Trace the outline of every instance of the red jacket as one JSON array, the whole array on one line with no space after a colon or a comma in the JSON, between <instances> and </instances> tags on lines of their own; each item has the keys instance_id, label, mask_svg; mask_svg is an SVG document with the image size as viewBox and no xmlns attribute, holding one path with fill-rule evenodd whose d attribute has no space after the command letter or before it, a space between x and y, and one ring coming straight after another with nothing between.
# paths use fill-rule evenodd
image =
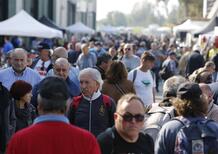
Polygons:
<instances>
[{"instance_id":1,"label":"red jacket","mask_svg":"<svg viewBox=\"0 0 218 154\"><path fill-rule=\"evenodd\" d=\"M90 133L86 131L66 123L62 122L43 122L41 123L35 124L18 132L14 135L9 143L7 150L7 154L68 154L72 153L75 154L100 154L100 150L97 142L94 136L90 134Z\"/></svg>"}]
</instances>

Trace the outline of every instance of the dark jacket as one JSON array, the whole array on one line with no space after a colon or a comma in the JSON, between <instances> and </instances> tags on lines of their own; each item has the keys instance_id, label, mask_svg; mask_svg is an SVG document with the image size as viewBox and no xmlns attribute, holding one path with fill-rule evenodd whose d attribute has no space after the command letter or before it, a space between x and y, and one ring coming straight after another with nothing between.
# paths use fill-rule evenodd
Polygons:
<instances>
[{"instance_id":1,"label":"dark jacket","mask_svg":"<svg viewBox=\"0 0 218 154\"><path fill-rule=\"evenodd\" d=\"M72 97L80 95L81 92L79 87L72 81L68 78L65 80L68 87L68 93L70 98L72 98ZM31 104L35 106L37 108L38 103L37 102L37 95L38 95L41 84L41 82L40 82L34 86L32 90L32 95L33 95L31 100Z\"/></svg>"},{"instance_id":2,"label":"dark jacket","mask_svg":"<svg viewBox=\"0 0 218 154\"><path fill-rule=\"evenodd\" d=\"M19 129L20 130L24 128L27 127L33 123L33 121L36 117L36 108L31 104L26 104L24 109L22 109L18 108L15 104L15 108L16 122L16 133Z\"/></svg>"},{"instance_id":3,"label":"dark jacket","mask_svg":"<svg viewBox=\"0 0 218 154\"><path fill-rule=\"evenodd\" d=\"M193 51L190 55L188 59L187 65L186 68L186 76L189 76L191 74L196 70L204 66L204 59L202 55L201 55L199 51Z\"/></svg>"},{"instance_id":4,"label":"dark jacket","mask_svg":"<svg viewBox=\"0 0 218 154\"><path fill-rule=\"evenodd\" d=\"M154 152L154 144L152 138L148 135L147 134L139 133L139 137L137 141L133 143L130 143L126 141L120 136L115 127L111 127L113 128L108 128L105 132L101 133L97 138L101 149L102 154L111 154L126 153L149 154L153 154Z\"/></svg>"},{"instance_id":5,"label":"dark jacket","mask_svg":"<svg viewBox=\"0 0 218 154\"><path fill-rule=\"evenodd\" d=\"M4 88L0 82L0 153L2 153L5 151L6 145L9 140L14 133L15 132L16 122L15 111L13 102L12 102L8 91L5 87Z\"/></svg>"},{"instance_id":6,"label":"dark jacket","mask_svg":"<svg viewBox=\"0 0 218 154\"><path fill-rule=\"evenodd\" d=\"M101 94L98 98L92 101L91 102L82 97L82 98L76 110L73 107L73 101L70 107L67 115L71 123L81 128L83 128L90 131L91 132L96 136L108 128L113 126L114 124L114 120L113 115L115 111L115 104L113 100L111 98L110 101L110 106L105 106L103 102L103 95Z\"/></svg>"}]
</instances>

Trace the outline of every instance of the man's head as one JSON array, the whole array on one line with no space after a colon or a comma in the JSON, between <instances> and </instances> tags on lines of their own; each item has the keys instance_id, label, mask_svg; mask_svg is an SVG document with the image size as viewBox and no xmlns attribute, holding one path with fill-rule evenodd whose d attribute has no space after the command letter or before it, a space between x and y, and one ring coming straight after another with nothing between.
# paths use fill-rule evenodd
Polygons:
<instances>
[{"instance_id":1,"label":"man's head","mask_svg":"<svg viewBox=\"0 0 218 154\"><path fill-rule=\"evenodd\" d=\"M144 118L145 112L143 103L141 99L134 94L129 94L122 96L119 100L117 106L116 111L114 114L115 123L115 127L118 132L121 136L123 138L126 140L132 142L130 141L134 142L137 140L138 136L139 133L143 126L144 122Z\"/></svg>"},{"instance_id":2,"label":"man's head","mask_svg":"<svg viewBox=\"0 0 218 154\"><path fill-rule=\"evenodd\" d=\"M208 84L200 83L199 85L202 92L205 96L208 104L209 104L213 101L213 97L214 95Z\"/></svg>"},{"instance_id":3,"label":"man's head","mask_svg":"<svg viewBox=\"0 0 218 154\"><path fill-rule=\"evenodd\" d=\"M82 70L81 70L79 75L80 85L81 90L84 96L88 97L92 97L93 94L99 90L101 90L102 85L103 83L103 79L102 81L101 75L98 70L97 70L93 68L87 68Z\"/></svg>"},{"instance_id":4,"label":"man's head","mask_svg":"<svg viewBox=\"0 0 218 154\"><path fill-rule=\"evenodd\" d=\"M53 65L58 58L63 58L67 59L68 58L68 54L67 50L63 47L59 47L55 48L53 53L51 57L51 58Z\"/></svg>"},{"instance_id":5,"label":"man's head","mask_svg":"<svg viewBox=\"0 0 218 154\"><path fill-rule=\"evenodd\" d=\"M115 48L114 47L110 47L112 48L109 48L108 54L111 55L112 59L115 55L116 57L117 52Z\"/></svg>"},{"instance_id":6,"label":"man's head","mask_svg":"<svg viewBox=\"0 0 218 154\"><path fill-rule=\"evenodd\" d=\"M204 64L206 65L204 66L206 70L207 70L212 73L214 73L216 65L215 67L215 65L213 61L208 61Z\"/></svg>"},{"instance_id":7,"label":"man's head","mask_svg":"<svg viewBox=\"0 0 218 154\"><path fill-rule=\"evenodd\" d=\"M39 54L40 58L42 61L46 61L50 59L50 55L51 55L50 51L51 49L47 43L42 42L40 43L39 43L37 47L38 47Z\"/></svg>"},{"instance_id":8,"label":"man's head","mask_svg":"<svg viewBox=\"0 0 218 154\"><path fill-rule=\"evenodd\" d=\"M124 53L124 55L129 56L133 55L132 45L128 43L126 44L125 44L123 49Z\"/></svg>"},{"instance_id":9,"label":"man's head","mask_svg":"<svg viewBox=\"0 0 218 154\"><path fill-rule=\"evenodd\" d=\"M142 67L146 68L148 70L152 68L153 68L155 60L155 57L149 52L144 52L141 56L141 61L140 59Z\"/></svg>"},{"instance_id":10,"label":"man's head","mask_svg":"<svg viewBox=\"0 0 218 154\"><path fill-rule=\"evenodd\" d=\"M175 108L178 114L183 116L186 117L194 117L205 116L207 113L207 107L208 107L206 98L199 86L198 84L190 82L184 82L186 83L182 83L178 88L177 93L177 98L173 100L173 105Z\"/></svg>"},{"instance_id":11,"label":"man's head","mask_svg":"<svg viewBox=\"0 0 218 154\"><path fill-rule=\"evenodd\" d=\"M81 50L84 55L87 55L89 51L88 44L84 43L81 45Z\"/></svg>"},{"instance_id":12,"label":"man's head","mask_svg":"<svg viewBox=\"0 0 218 154\"><path fill-rule=\"evenodd\" d=\"M66 84L64 80L58 77L57 77L51 76L53 77L48 77L44 79L41 81L41 85L39 91L38 98L37 96L38 104L38 108L39 114L64 114L66 109L66 102L68 98L68 89Z\"/></svg>"},{"instance_id":13,"label":"man's head","mask_svg":"<svg viewBox=\"0 0 218 154\"><path fill-rule=\"evenodd\" d=\"M54 69L53 67L54 73L55 75L64 79L65 81L69 75L70 65L67 59L63 58L59 58L55 61L54 65Z\"/></svg>"},{"instance_id":14,"label":"man's head","mask_svg":"<svg viewBox=\"0 0 218 154\"><path fill-rule=\"evenodd\" d=\"M27 53L24 49L20 48L15 48L17 49L13 49L15 50L11 52L11 64L15 72L20 73L22 73L26 67L27 65Z\"/></svg>"},{"instance_id":15,"label":"man's head","mask_svg":"<svg viewBox=\"0 0 218 154\"><path fill-rule=\"evenodd\" d=\"M112 62L112 57L108 54L104 54L100 55L97 59L96 67L97 66L101 68L105 71L106 71L111 64Z\"/></svg>"},{"instance_id":16,"label":"man's head","mask_svg":"<svg viewBox=\"0 0 218 154\"><path fill-rule=\"evenodd\" d=\"M170 52L169 52L168 56L171 58L169 59L176 60L176 53L172 51Z\"/></svg>"}]
</instances>

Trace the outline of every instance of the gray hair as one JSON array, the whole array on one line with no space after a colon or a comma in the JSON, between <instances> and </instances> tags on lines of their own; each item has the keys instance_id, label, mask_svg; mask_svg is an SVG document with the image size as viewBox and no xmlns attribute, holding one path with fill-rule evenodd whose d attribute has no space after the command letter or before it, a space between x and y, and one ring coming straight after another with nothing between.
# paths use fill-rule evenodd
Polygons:
<instances>
[{"instance_id":1,"label":"gray hair","mask_svg":"<svg viewBox=\"0 0 218 154\"><path fill-rule=\"evenodd\" d=\"M171 77L164 82L163 87L163 97L171 97L169 96L173 97L172 96L176 97L177 90L180 84L181 84L187 81L186 78L185 78L181 76L174 76L172 77Z\"/></svg>"},{"instance_id":2,"label":"gray hair","mask_svg":"<svg viewBox=\"0 0 218 154\"><path fill-rule=\"evenodd\" d=\"M100 86L99 89L100 91L102 89L103 81L100 73L97 69L91 68L86 68L82 70L81 70L79 74L79 80L81 76L85 74L87 75L87 74L94 80L98 82Z\"/></svg>"}]
</instances>

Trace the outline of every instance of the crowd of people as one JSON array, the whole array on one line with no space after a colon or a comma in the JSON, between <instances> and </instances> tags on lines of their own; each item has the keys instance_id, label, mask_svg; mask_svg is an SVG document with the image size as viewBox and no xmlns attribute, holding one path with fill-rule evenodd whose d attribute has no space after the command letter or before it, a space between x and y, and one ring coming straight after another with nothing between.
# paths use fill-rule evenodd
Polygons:
<instances>
[{"instance_id":1,"label":"crowd of people","mask_svg":"<svg viewBox=\"0 0 218 154\"><path fill-rule=\"evenodd\" d=\"M42 39L35 47L36 52L31 52L20 46L14 46L10 41L10 37L5 37L5 43L1 50L0 91L0 153L14 154L19 153L45 153L112 154L130 153L139 154L161 154L206 153L217 154L218 148L218 100L218 85L217 78L218 68L216 39L212 47L203 49L197 44L191 46L181 46L172 38L159 38L144 36L127 35L123 34L118 36L110 35L101 36L100 34L90 37L84 37L79 40L74 39L65 46L55 45ZM159 91L163 91L162 100L158 102L155 97Z\"/></svg>"}]
</instances>

